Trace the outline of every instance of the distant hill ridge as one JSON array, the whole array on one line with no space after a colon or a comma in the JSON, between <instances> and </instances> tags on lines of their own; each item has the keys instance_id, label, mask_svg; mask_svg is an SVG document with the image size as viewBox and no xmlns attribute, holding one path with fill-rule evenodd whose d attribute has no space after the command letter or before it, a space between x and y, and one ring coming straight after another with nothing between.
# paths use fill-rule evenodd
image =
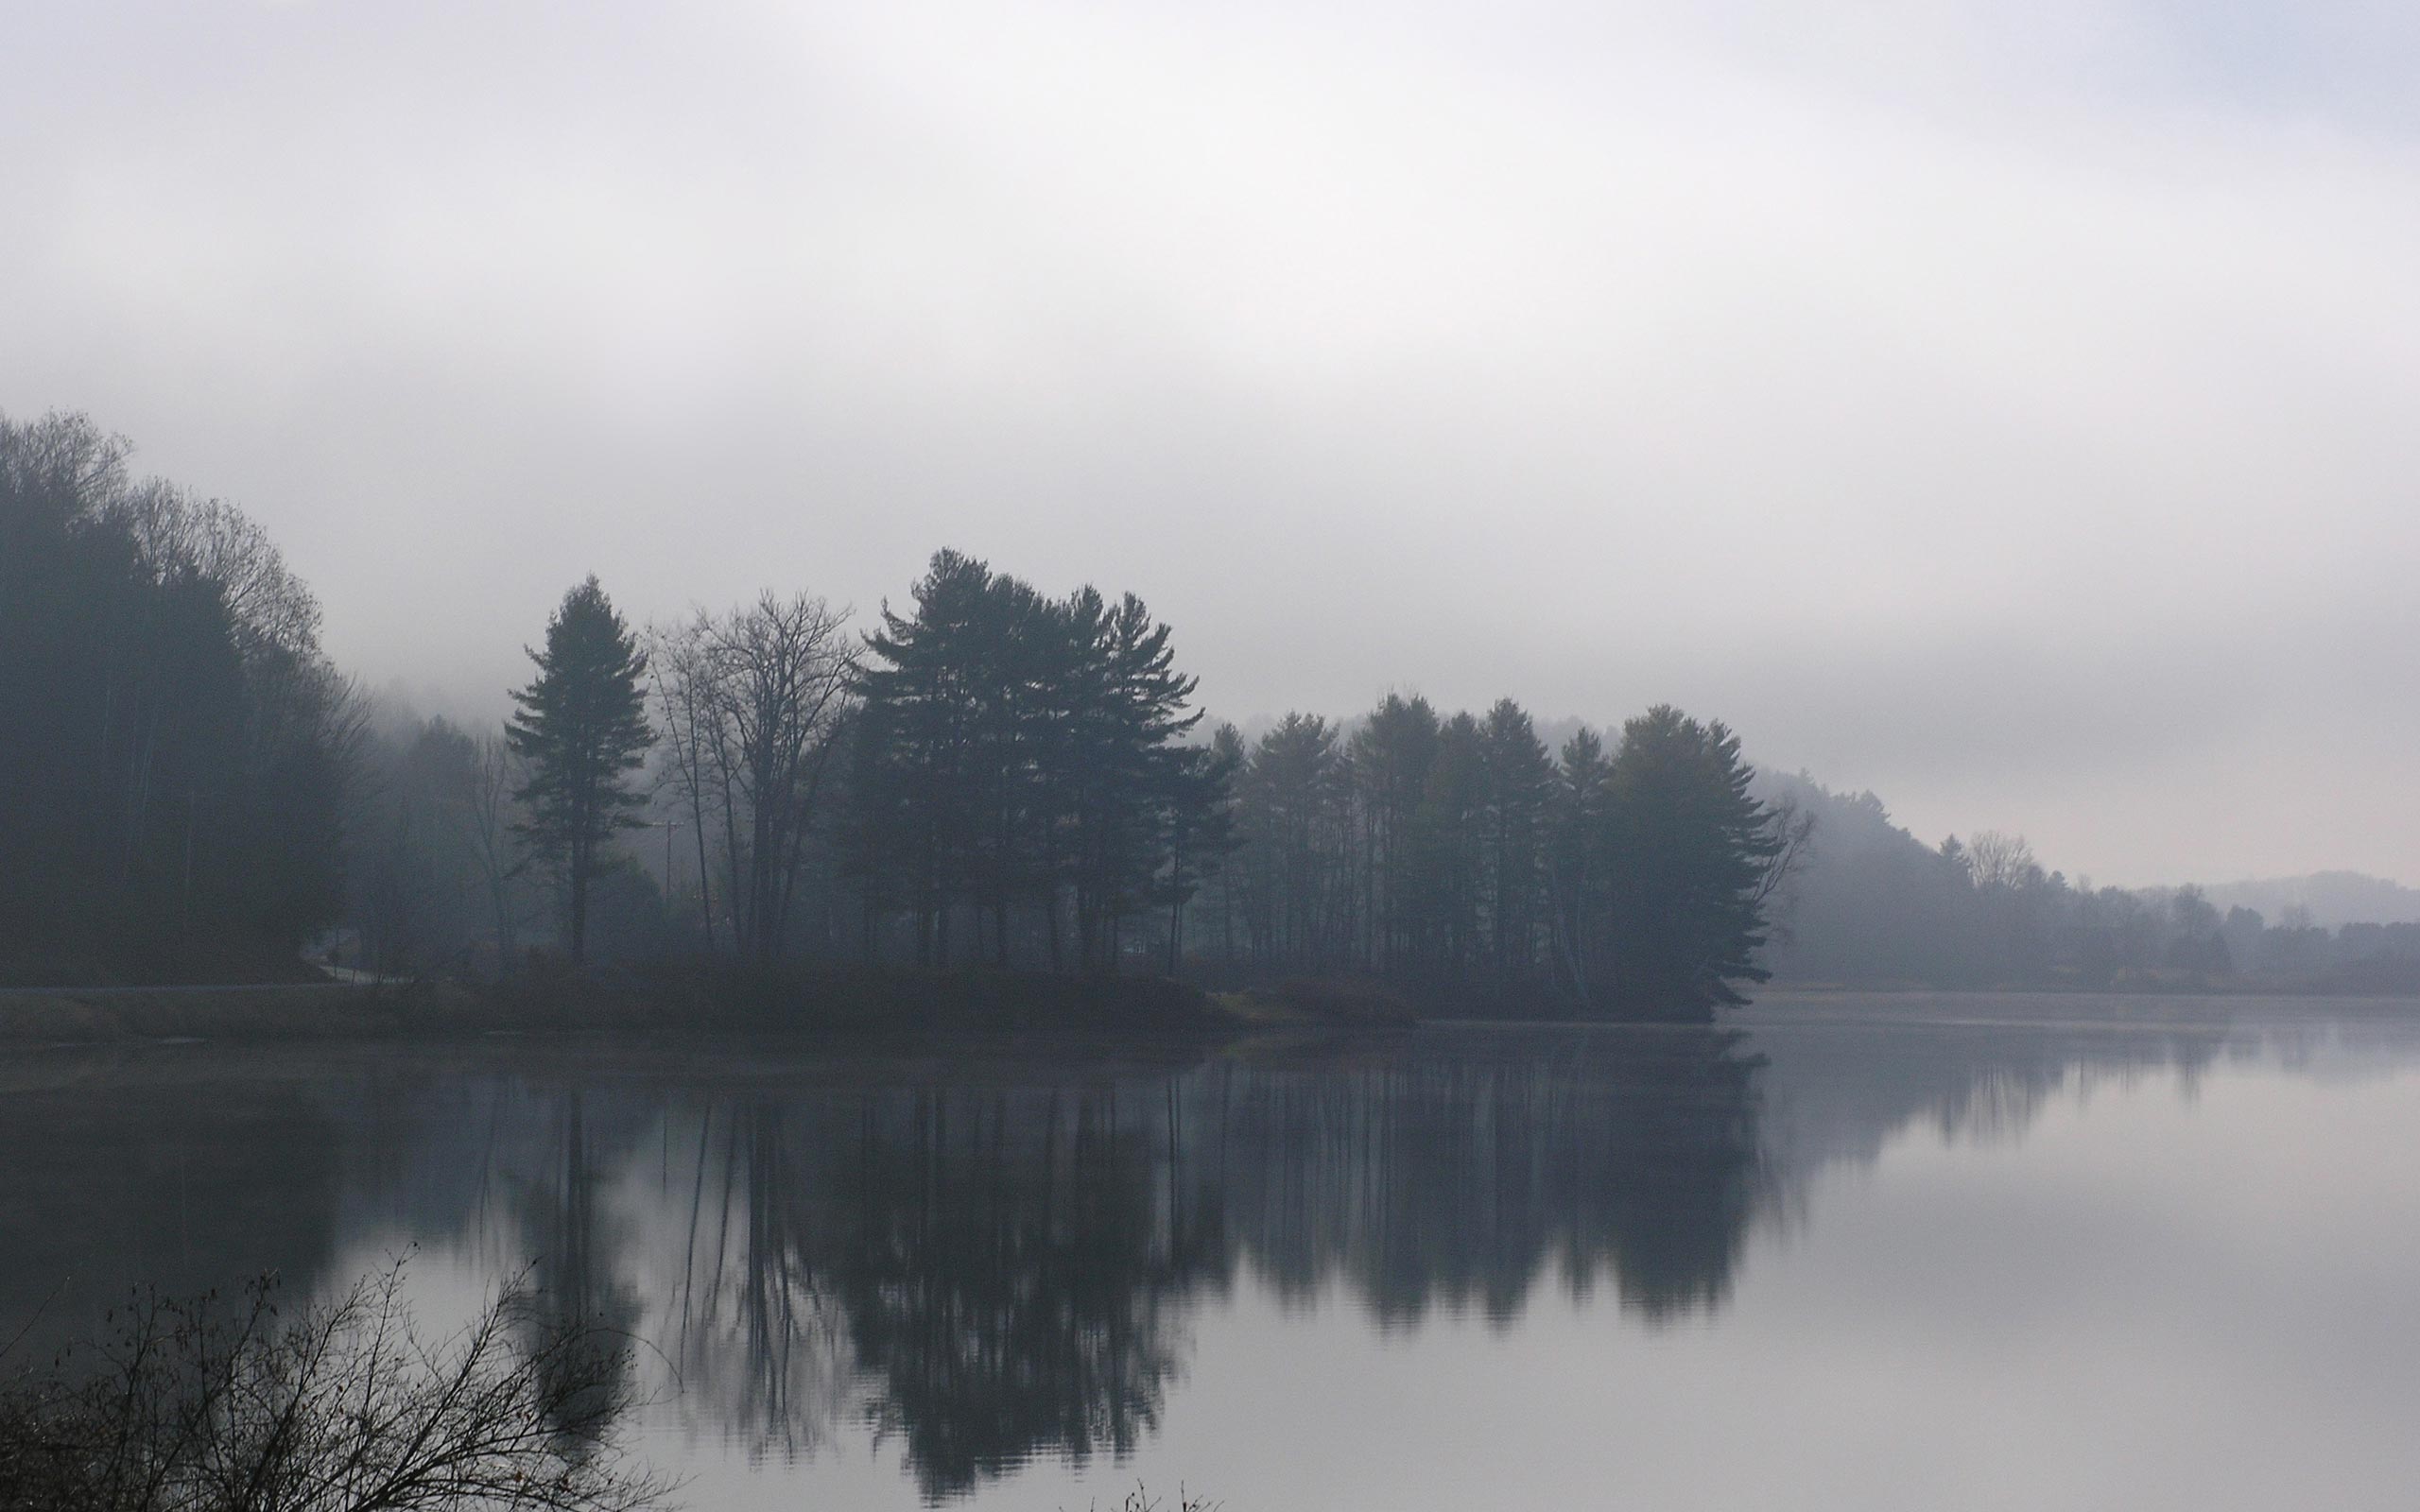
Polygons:
<instances>
[{"instance_id":1,"label":"distant hill ridge","mask_svg":"<svg viewBox=\"0 0 2420 1512\"><path fill-rule=\"evenodd\" d=\"M2288 908L2298 905L2308 910L2311 923L2332 930L2353 922L2420 922L2420 890L2390 880L2352 871L2329 870L2300 877L2251 880L2203 886L2207 900L2222 912L2237 905L2256 909L2274 924Z\"/></svg>"}]
</instances>

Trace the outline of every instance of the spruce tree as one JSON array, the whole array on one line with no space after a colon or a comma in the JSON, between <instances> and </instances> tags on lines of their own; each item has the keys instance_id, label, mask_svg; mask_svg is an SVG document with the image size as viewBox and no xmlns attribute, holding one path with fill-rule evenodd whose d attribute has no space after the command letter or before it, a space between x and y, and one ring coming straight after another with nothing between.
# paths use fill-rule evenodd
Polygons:
<instances>
[{"instance_id":1,"label":"spruce tree","mask_svg":"<svg viewBox=\"0 0 2420 1512\"><path fill-rule=\"evenodd\" d=\"M529 816L515 827L535 858L559 870L566 884L569 907L569 953L575 963L584 958L589 892L597 872L601 850L620 829L635 827L644 798L625 787L626 775L641 766L652 740L640 686L648 660L593 575L567 593L547 626L544 648L528 652L539 672L530 685L512 694L519 707L507 728L512 747L527 764L530 779L516 794Z\"/></svg>"}]
</instances>

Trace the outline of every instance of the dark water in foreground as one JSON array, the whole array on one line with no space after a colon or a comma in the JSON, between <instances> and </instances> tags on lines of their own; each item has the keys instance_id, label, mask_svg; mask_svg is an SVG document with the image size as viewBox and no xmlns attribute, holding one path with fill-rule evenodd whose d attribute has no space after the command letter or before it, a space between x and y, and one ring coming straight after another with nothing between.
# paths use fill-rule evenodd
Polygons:
<instances>
[{"instance_id":1,"label":"dark water in foreground","mask_svg":"<svg viewBox=\"0 0 2420 1512\"><path fill-rule=\"evenodd\" d=\"M525 1046L31 1053L0 1059L0 1339L40 1312L31 1344L81 1326L130 1279L194 1290L275 1266L301 1291L336 1289L409 1244L423 1310L445 1315L526 1263L557 1304L601 1313L645 1341L632 1358L662 1395L635 1428L648 1456L691 1477L691 1507L908 1507L934 1498L1040 1512L1182 1481L1239 1511L1547 1506L1918 1508L2411 1506L2420 1485L2420 1005L1906 996L1772 1000L1716 1032L1436 1026L1395 1040L1193 1049L1079 1043L890 1056L740 1044L715 1051Z\"/></svg>"}]
</instances>

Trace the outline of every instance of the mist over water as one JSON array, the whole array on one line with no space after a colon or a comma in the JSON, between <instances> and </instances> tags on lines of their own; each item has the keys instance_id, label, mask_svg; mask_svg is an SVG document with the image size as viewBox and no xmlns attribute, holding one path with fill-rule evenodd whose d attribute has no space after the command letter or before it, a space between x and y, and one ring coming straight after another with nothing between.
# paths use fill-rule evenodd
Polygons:
<instances>
[{"instance_id":1,"label":"mist over water","mask_svg":"<svg viewBox=\"0 0 2420 1512\"><path fill-rule=\"evenodd\" d=\"M2273 1506L2324 1482L2334 1505L2383 1506L2420 1467L2401 1429L2420 1401L2420 1314L2393 1261L2420 1242L2420 1202L2396 1174L2420 1118L2420 1037L2402 1005L1977 996L1780 998L1717 1029L1431 1025L1407 1035L1194 1050L1165 1044L996 1045L958 1056L733 1044L655 1052L570 1045L369 1050L56 1052L11 1061L0 1122L14 1158L0 1174L0 1319L40 1315L36 1338L72 1332L127 1280L197 1289L273 1266L306 1292L339 1287L406 1245L424 1308L445 1315L527 1264L550 1307L628 1330L652 1402L634 1422L645 1453L690 1475L693 1506L1076 1505L1146 1477L1252 1505L1470 1506L1519 1497L1682 1506Z\"/></svg>"}]
</instances>

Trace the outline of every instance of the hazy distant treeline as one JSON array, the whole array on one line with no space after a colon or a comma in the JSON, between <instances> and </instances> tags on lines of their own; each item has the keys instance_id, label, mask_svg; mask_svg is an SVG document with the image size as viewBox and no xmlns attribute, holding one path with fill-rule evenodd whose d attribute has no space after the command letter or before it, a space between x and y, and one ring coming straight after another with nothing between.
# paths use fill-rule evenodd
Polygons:
<instances>
[{"instance_id":1,"label":"hazy distant treeline","mask_svg":"<svg viewBox=\"0 0 2420 1512\"><path fill-rule=\"evenodd\" d=\"M1803 775L1767 781L1765 796L1806 815L1817 837L1794 884L1768 962L1784 980L1860 984L1904 982L1948 986L2188 986L2251 978L2282 987L2360 990L2420 990L2420 923L2348 923L2334 931L2314 924L2308 908L2289 905L2273 919L2240 904L2221 911L2199 887L2130 890L2074 880L2038 861L2024 838L1988 831L1929 846L1895 823L1876 795L1834 793Z\"/></svg>"},{"instance_id":2,"label":"hazy distant treeline","mask_svg":"<svg viewBox=\"0 0 2420 1512\"><path fill-rule=\"evenodd\" d=\"M356 725L354 701L318 646L319 607L257 526L233 507L127 472L128 444L72 416L18 424L0 415L0 961L20 976L85 971L97 961L147 974L250 971L294 950L342 910L345 775Z\"/></svg>"}]
</instances>

